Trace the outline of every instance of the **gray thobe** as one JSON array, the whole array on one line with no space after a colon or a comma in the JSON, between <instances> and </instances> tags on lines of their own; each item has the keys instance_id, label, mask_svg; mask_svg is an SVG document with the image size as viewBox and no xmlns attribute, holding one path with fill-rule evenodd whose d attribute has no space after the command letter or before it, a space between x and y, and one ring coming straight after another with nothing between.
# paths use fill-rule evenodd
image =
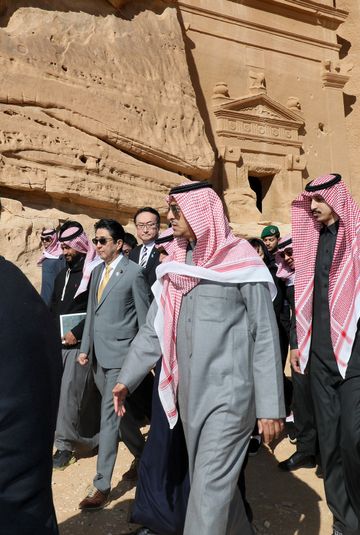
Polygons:
<instances>
[{"instance_id":1,"label":"gray thobe","mask_svg":"<svg viewBox=\"0 0 360 535\"><path fill-rule=\"evenodd\" d=\"M183 424L188 451L191 488L185 522L184 535L245 535L254 533L246 517L242 500L236 484L256 418L279 418L285 415L281 358L275 317L269 291L266 284L260 283L236 284L224 284L201 280L198 285L183 297L177 329L177 353L179 369L179 381L178 398L180 416ZM154 301L148 313L147 321L134 340L118 380L132 391L155 364L161 353L159 342L153 327L157 306Z\"/></svg>"}]
</instances>

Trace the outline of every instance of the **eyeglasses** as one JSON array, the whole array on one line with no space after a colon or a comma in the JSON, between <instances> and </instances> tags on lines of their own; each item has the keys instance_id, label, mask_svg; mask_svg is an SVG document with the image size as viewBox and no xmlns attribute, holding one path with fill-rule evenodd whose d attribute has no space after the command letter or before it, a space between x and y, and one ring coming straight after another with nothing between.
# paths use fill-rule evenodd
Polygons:
<instances>
[{"instance_id":1,"label":"eyeglasses","mask_svg":"<svg viewBox=\"0 0 360 535\"><path fill-rule=\"evenodd\" d=\"M285 251L280 251L279 254L280 257L284 259L286 257L284 256L291 257L293 256L293 248L287 248L283 250Z\"/></svg>"},{"instance_id":2,"label":"eyeglasses","mask_svg":"<svg viewBox=\"0 0 360 535\"><path fill-rule=\"evenodd\" d=\"M139 229L141 230L146 228L151 229L155 227L157 227L157 223L151 222L147 222L149 223L139 223L135 225L137 229Z\"/></svg>"},{"instance_id":3,"label":"eyeglasses","mask_svg":"<svg viewBox=\"0 0 360 535\"><path fill-rule=\"evenodd\" d=\"M113 238L109 238L102 237L98 238L94 238L93 237L92 242L96 247L99 242L101 244L99 245L104 245L108 242L110 241L114 241Z\"/></svg>"},{"instance_id":4,"label":"eyeglasses","mask_svg":"<svg viewBox=\"0 0 360 535\"><path fill-rule=\"evenodd\" d=\"M41 238L41 242L50 242L52 238L50 237L41 237L40 240Z\"/></svg>"},{"instance_id":5,"label":"eyeglasses","mask_svg":"<svg viewBox=\"0 0 360 535\"><path fill-rule=\"evenodd\" d=\"M181 208L176 204L169 204L169 209L175 217L179 217L181 213Z\"/></svg>"}]
</instances>

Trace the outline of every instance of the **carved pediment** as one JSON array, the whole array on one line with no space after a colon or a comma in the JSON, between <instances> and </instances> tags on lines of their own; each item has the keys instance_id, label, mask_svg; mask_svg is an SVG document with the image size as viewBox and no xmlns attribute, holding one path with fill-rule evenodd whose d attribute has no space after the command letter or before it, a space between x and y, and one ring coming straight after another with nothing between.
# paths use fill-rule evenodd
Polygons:
<instances>
[{"instance_id":1,"label":"carved pediment","mask_svg":"<svg viewBox=\"0 0 360 535\"><path fill-rule=\"evenodd\" d=\"M268 96L267 94L259 94L231 100L222 104L215 109L215 115L218 116L227 111L231 113L249 115L253 117L268 119L273 119L277 121L294 123L300 126L304 124L302 117Z\"/></svg>"},{"instance_id":2,"label":"carved pediment","mask_svg":"<svg viewBox=\"0 0 360 535\"><path fill-rule=\"evenodd\" d=\"M214 112L218 120L216 130L219 137L234 137L240 139L250 139L254 140L259 139L275 143L298 146L300 143L298 139L298 131L304 124L302 117L298 114L271 98L267 94L264 93L236 99L228 99L215 107Z\"/></svg>"}]
</instances>

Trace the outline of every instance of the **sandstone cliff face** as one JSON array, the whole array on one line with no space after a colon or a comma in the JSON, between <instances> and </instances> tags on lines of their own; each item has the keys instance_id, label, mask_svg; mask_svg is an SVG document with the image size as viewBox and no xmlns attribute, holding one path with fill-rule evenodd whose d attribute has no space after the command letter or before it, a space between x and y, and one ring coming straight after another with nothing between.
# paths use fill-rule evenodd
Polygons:
<instances>
[{"instance_id":1,"label":"sandstone cliff face","mask_svg":"<svg viewBox=\"0 0 360 535\"><path fill-rule=\"evenodd\" d=\"M360 205L360 167L359 150L360 128L360 38L359 30L360 20L360 3L352 0L337 0L337 7L349 11L349 16L345 22L338 30L339 41L342 46L340 53L341 61L344 70L348 72L350 76L349 80L344 89L344 100L345 122L347 130L347 137L343 141L343 157L348 159L350 170L350 184L352 192Z\"/></svg>"},{"instance_id":2,"label":"sandstone cliff face","mask_svg":"<svg viewBox=\"0 0 360 535\"><path fill-rule=\"evenodd\" d=\"M0 184L2 197L22 202L23 210L17 210L17 217L23 218L20 234L38 235L44 221L56 223L75 214L78 219L85 215L95 218L107 215L117 216L125 225L138 206L145 204L163 208L163 198L170 185L181 182L180 173L203 179L211 174L214 163L214 153L206 137L188 70L182 32L173 3L154 0L144 2L47 0L29 1L14 0L0 4L0 62L4 75L0 82ZM1 252L25 265L35 261L29 240L16 240L18 250L15 254L4 239L0 238ZM12 222L4 208L0 226L10 233Z\"/></svg>"},{"instance_id":3,"label":"sandstone cliff face","mask_svg":"<svg viewBox=\"0 0 360 535\"><path fill-rule=\"evenodd\" d=\"M170 186L183 180L179 173L200 179L209 177L222 192L236 234L259 235L264 224L277 223L284 232L289 229L291 202L311 178L330 171L341 172L356 198L360 198L358 149L360 108L358 103L359 83L358 63L360 44L357 30L360 17L359 4L351 0L273 0L265 2L241 0L0 0L0 63L4 74L0 82L0 193L3 204L0 223L0 252L15 260L36 283L39 271L33 268L40 249L38 237L43 226L54 226L71 217L80 220L92 235L92 222L99 217L115 217L131 231L131 217L138 206L151 205L164 213L164 197Z\"/></svg>"}]
</instances>

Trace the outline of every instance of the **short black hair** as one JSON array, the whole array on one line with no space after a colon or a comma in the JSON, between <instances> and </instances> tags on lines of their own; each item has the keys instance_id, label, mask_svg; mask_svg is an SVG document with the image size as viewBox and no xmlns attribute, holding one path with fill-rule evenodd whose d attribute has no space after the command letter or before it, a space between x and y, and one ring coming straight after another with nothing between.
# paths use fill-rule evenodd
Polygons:
<instances>
[{"instance_id":1,"label":"short black hair","mask_svg":"<svg viewBox=\"0 0 360 535\"><path fill-rule=\"evenodd\" d=\"M95 231L99 229L106 229L109 233L112 238L115 242L118 240L124 240L125 232L123 227L118 221L111 219L101 219L95 223L94 227Z\"/></svg>"},{"instance_id":2,"label":"short black hair","mask_svg":"<svg viewBox=\"0 0 360 535\"><path fill-rule=\"evenodd\" d=\"M124 239L124 243L128 245L133 249L138 245L137 241L134 235L130 233L126 232L125 231Z\"/></svg>"},{"instance_id":3,"label":"short black hair","mask_svg":"<svg viewBox=\"0 0 360 535\"><path fill-rule=\"evenodd\" d=\"M157 221L156 222L157 226L160 227L160 216L159 212L155 209L151 207L143 207L138 209L134 216L134 222L136 225L136 219L138 215L144 212L148 212L156 216Z\"/></svg>"}]
</instances>

